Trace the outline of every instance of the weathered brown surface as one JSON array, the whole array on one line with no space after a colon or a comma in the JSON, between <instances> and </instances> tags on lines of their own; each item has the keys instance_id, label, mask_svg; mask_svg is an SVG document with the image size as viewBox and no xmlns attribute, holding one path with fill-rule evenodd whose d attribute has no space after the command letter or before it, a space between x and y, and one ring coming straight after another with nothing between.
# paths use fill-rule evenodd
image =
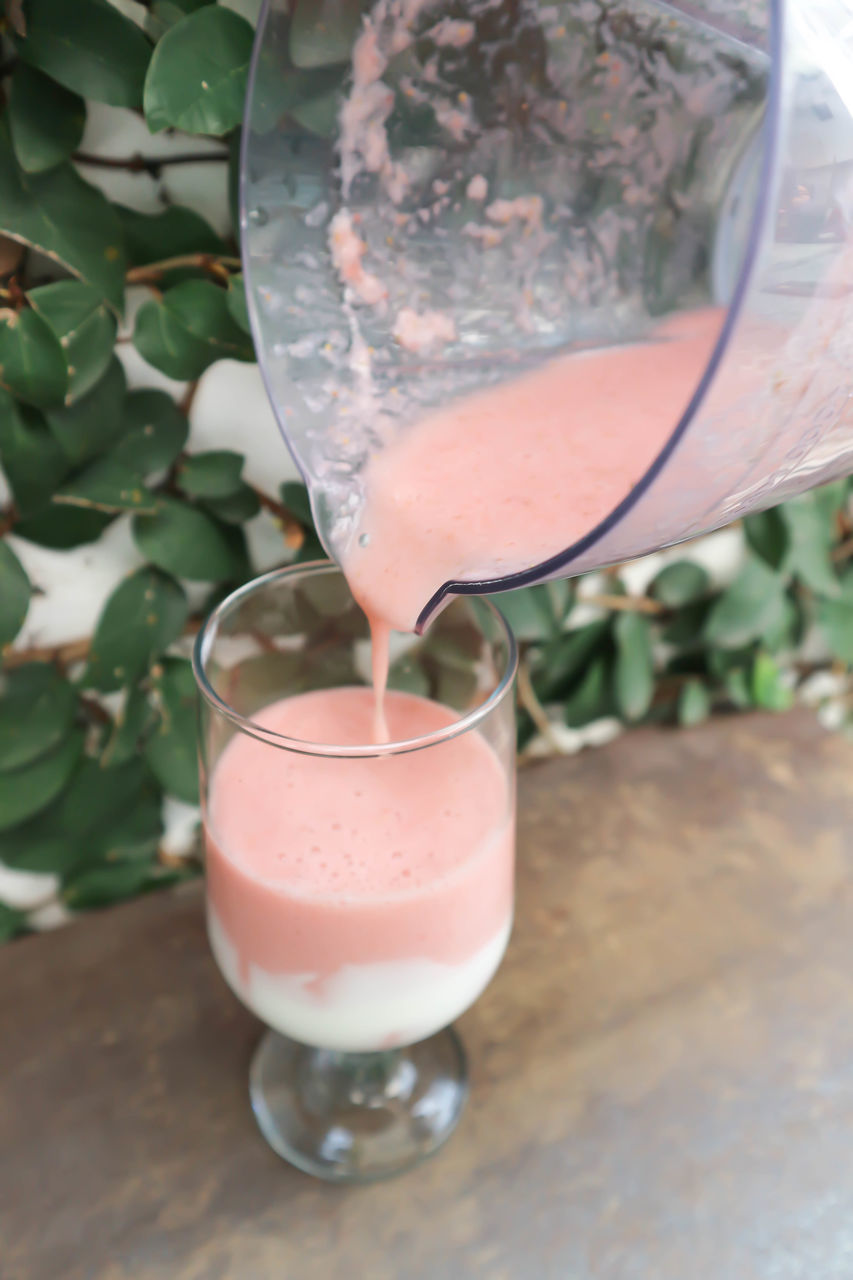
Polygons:
<instances>
[{"instance_id":1,"label":"weathered brown surface","mask_svg":"<svg viewBox=\"0 0 853 1280\"><path fill-rule=\"evenodd\" d=\"M532 769L522 776L518 923L508 958L488 993L461 1023L473 1064L473 1098L458 1133L435 1159L395 1182L345 1191L315 1183L279 1162L258 1136L246 1100L246 1067L258 1028L226 991L206 951L196 890L141 902L67 931L0 951L0 1273L4 1280L491 1280L852 1280L853 1259L853 747L805 718L724 720L688 734L637 733L602 751Z\"/></svg>"}]
</instances>

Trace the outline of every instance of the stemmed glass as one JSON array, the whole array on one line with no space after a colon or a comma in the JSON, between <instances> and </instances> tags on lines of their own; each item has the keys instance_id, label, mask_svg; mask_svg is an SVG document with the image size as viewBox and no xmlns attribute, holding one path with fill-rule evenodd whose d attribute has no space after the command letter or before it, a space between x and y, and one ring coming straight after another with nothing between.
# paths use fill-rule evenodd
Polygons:
<instances>
[{"instance_id":1,"label":"stemmed glass","mask_svg":"<svg viewBox=\"0 0 853 1280\"><path fill-rule=\"evenodd\" d=\"M386 708L392 742L371 742L370 642L367 624L337 567L323 562L278 570L242 587L218 606L199 634L193 660L200 698L200 763L206 850L208 930L214 957L233 992L268 1026L250 1066L250 1095L261 1133L280 1155L307 1172L334 1181L364 1181L396 1174L435 1150L452 1133L464 1105L467 1083L464 1052L450 1024L478 998L499 965L510 934L513 901L515 745L512 694L516 662L514 639L500 613L487 601L466 596L451 603L425 637L398 637ZM340 740L323 740L332 711Z\"/></svg>"}]
</instances>

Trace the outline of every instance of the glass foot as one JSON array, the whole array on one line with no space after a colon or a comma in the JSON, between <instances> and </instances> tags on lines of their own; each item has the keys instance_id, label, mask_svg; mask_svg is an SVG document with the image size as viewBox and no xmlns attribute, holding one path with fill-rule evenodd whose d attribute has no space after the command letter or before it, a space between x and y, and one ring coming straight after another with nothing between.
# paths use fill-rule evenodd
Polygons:
<instances>
[{"instance_id":1,"label":"glass foot","mask_svg":"<svg viewBox=\"0 0 853 1280\"><path fill-rule=\"evenodd\" d=\"M392 1176L412 1167L441 1146L455 1128L467 1098L468 1082L464 1051L456 1033L450 1028L409 1047L373 1053L346 1053L307 1047L268 1030L257 1048L250 1068L250 1094L253 1110L264 1138L279 1155L305 1172L330 1181L361 1183Z\"/></svg>"}]
</instances>

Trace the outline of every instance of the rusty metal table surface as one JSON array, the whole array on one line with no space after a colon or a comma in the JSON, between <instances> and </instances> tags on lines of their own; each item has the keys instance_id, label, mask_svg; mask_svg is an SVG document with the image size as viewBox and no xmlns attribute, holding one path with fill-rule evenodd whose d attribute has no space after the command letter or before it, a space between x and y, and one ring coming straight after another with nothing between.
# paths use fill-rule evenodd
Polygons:
<instances>
[{"instance_id":1,"label":"rusty metal table surface","mask_svg":"<svg viewBox=\"0 0 853 1280\"><path fill-rule=\"evenodd\" d=\"M6 1280L550 1280L852 1280L853 1264L853 744L825 733L807 715L722 720L683 734L640 731L598 752L532 767L522 775L518 917L510 952L492 987L461 1022L472 1062L473 1096L457 1134L437 1157L396 1181L350 1190L321 1185L286 1166L263 1144L248 1109L245 1071L259 1028L226 991L206 951L197 887L137 902L57 933L0 950L0 1275Z\"/></svg>"}]
</instances>

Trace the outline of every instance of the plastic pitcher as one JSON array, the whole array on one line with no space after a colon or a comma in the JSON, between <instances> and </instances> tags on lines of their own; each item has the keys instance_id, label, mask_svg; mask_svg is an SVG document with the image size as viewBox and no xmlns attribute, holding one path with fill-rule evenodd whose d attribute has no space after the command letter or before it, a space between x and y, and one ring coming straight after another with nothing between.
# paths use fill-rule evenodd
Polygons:
<instances>
[{"instance_id":1,"label":"plastic pitcher","mask_svg":"<svg viewBox=\"0 0 853 1280\"><path fill-rule=\"evenodd\" d=\"M571 352L641 343L654 358L661 320L719 307L717 336L690 371L690 401L664 427L663 444L609 512L573 542L519 573L495 575L488 565L423 600L420 627L448 593L497 591L619 562L700 534L853 469L853 4L845 0L709 0L704 4L593 0L372 0L268 0L261 13L250 80L241 174L241 247L260 366L284 436L307 483L321 538L337 559L358 526L366 462L396 431L407 430L435 409Z\"/></svg>"}]
</instances>

